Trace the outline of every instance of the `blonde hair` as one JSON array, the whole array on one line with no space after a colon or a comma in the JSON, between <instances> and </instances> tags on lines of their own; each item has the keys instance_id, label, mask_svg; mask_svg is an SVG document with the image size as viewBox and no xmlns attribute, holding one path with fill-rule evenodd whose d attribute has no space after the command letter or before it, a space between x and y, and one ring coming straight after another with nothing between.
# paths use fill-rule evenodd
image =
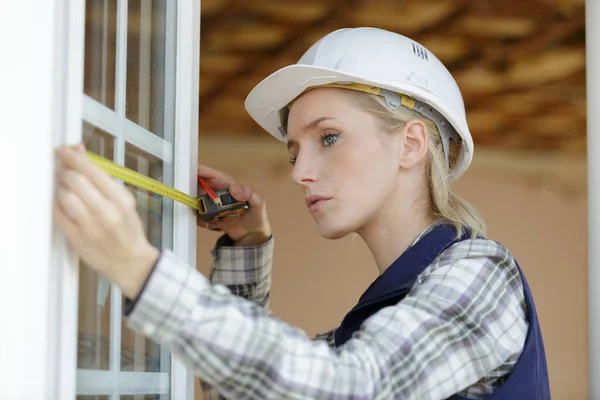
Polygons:
<instances>
[{"instance_id":1,"label":"blonde hair","mask_svg":"<svg viewBox=\"0 0 600 400\"><path fill-rule=\"evenodd\" d=\"M350 90L360 107L377 117L381 123L381 127L385 130L391 132L401 128L410 120L418 119L424 124L428 133L429 145L429 162L426 170L426 174L429 191L432 217L442 220L453 225L456 229L459 237L463 235L465 228L470 232L471 237L484 236L486 229L484 221L476 209L468 202L452 191L449 180L450 172L456 163L461 146L461 141L450 140L448 160L449 167L447 166L440 133L436 125L433 121L417 112L402 106L394 110L390 109L382 96L358 91Z\"/></svg>"}]
</instances>

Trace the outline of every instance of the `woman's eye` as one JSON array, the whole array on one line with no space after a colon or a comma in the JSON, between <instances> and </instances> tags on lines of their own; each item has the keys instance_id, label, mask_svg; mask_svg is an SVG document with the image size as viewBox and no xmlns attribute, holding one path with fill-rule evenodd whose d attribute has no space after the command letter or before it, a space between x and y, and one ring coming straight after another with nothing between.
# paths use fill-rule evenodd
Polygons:
<instances>
[{"instance_id":1,"label":"woman's eye","mask_svg":"<svg viewBox=\"0 0 600 400\"><path fill-rule=\"evenodd\" d=\"M334 144L337 141L339 134L323 134L321 138L321 143L325 146L330 146Z\"/></svg>"}]
</instances>

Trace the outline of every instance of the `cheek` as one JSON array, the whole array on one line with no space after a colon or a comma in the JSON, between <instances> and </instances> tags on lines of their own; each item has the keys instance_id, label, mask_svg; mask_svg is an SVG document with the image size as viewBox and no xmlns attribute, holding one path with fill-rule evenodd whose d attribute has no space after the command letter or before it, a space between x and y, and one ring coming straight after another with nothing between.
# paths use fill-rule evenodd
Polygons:
<instances>
[{"instance_id":1,"label":"cheek","mask_svg":"<svg viewBox=\"0 0 600 400\"><path fill-rule=\"evenodd\" d=\"M338 154L332 154L327 163L328 172L327 177L334 190L333 194L336 198L335 206L319 217L317 221L321 234L325 237L331 239L337 239L357 230L366 223L383 207L389 205L386 201L393 186L393 177L391 163L381 150L377 151L364 147L360 152L345 152Z\"/></svg>"},{"instance_id":2,"label":"cheek","mask_svg":"<svg viewBox=\"0 0 600 400\"><path fill-rule=\"evenodd\" d=\"M344 169L338 172L342 177L336 181L341 185L339 189L343 192L344 212L361 219L369 216L385 202L394 186L396 169L387 149L374 145L372 146L363 146L360 152L349 154L347 159L337 165L344 165Z\"/></svg>"},{"instance_id":3,"label":"cheek","mask_svg":"<svg viewBox=\"0 0 600 400\"><path fill-rule=\"evenodd\" d=\"M384 147L382 143L376 140L364 141L354 147L355 151L346 153L347 159L343 160L339 165L344 165L345 169L344 173L348 180L353 182L355 191L367 191L380 190L382 185L390 184L396 170L393 158L388 148Z\"/></svg>"}]
</instances>

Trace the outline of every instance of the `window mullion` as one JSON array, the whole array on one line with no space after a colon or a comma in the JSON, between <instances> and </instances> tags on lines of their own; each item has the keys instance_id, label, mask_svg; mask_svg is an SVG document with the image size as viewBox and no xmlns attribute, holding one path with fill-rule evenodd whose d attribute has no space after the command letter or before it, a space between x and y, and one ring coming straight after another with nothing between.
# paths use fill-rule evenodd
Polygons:
<instances>
[{"instance_id":1,"label":"window mullion","mask_svg":"<svg viewBox=\"0 0 600 400\"><path fill-rule=\"evenodd\" d=\"M106 105L107 81L107 74L108 52L108 32L109 12L108 14L109 6L109 0L104 0L103 9L103 27L106 29L103 29L102 46L102 63L101 86L101 103Z\"/></svg>"},{"instance_id":2,"label":"window mullion","mask_svg":"<svg viewBox=\"0 0 600 400\"><path fill-rule=\"evenodd\" d=\"M197 186L198 113L200 39L200 2L193 0L181 0L176 3L177 26L176 31L176 53L175 112L174 123L175 127L173 145L175 155L173 164L174 174L174 186L192 195L196 194ZM196 265L196 226L194 214L185 206L175 203L173 219L178 223L174 225L173 234L173 252L192 266ZM194 379L192 373L176 358L172 356L171 375L171 400L191 400L194 396ZM173 8L169 8L169 12L174 12Z\"/></svg>"},{"instance_id":3,"label":"window mullion","mask_svg":"<svg viewBox=\"0 0 600 400\"><path fill-rule=\"evenodd\" d=\"M177 3L169 0L166 4L165 33L165 40L164 49L165 71L164 102L163 137L167 142L172 144L173 161L164 163L164 169L165 185L174 186L174 164L178 156L175 151L175 127L176 65L177 43ZM162 222L163 231L162 234L162 242L164 246L173 249L174 219L173 203L162 202L164 207L171 207L171 212L163 213ZM170 373L170 383L174 381L172 374L173 373L171 360L172 355L168 347L161 345L160 352L160 371ZM169 393L160 395L160 400L169 400L184 393L180 389L171 387ZM184 398L181 400L189 400Z\"/></svg>"},{"instance_id":4,"label":"window mullion","mask_svg":"<svg viewBox=\"0 0 600 400\"><path fill-rule=\"evenodd\" d=\"M140 21L139 50L140 48L139 61L138 110L138 124L141 126L151 130L150 123L151 73L151 67L152 61L151 57L152 31L152 0L148 0L140 2Z\"/></svg>"},{"instance_id":5,"label":"window mullion","mask_svg":"<svg viewBox=\"0 0 600 400\"><path fill-rule=\"evenodd\" d=\"M121 165L125 165L125 123L126 113L127 45L128 0L117 0L117 20L116 43L117 48L116 63L116 67L115 110L118 116L119 122L119 129L116 133L115 154L115 162ZM121 292L117 285L112 284L111 299L111 314L110 318L111 322L110 359L110 370L114 377L114 382L120 382L118 380L121 367L121 344L122 298ZM111 396L111 400L119 400L120 396L120 389L118 383Z\"/></svg>"},{"instance_id":6,"label":"window mullion","mask_svg":"<svg viewBox=\"0 0 600 400\"><path fill-rule=\"evenodd\" d=\"M121 367L121 332L122 296L119 287L113 283L111 293L110 338L110 370L114 378L114 382L118 382L118 379ZM112 400L119 400L119 387L117 386L114 391Z\"/></svg>"},{"instance_id":7,"label":"window mullion","mask_svg":"<svg viewBox=\"0 0 600 400\"><path fill-rule=\"evenodd\" d=\"M120 117L125 118L126 114L126 83L127 78L126 74L127 64L127 35L128 13L128 0L118 0L117 5L117 21L116 44L117 48L116 63L116 86L115 91L116 95L115 104L115 110Z\"/></svg>"}]
</instances>

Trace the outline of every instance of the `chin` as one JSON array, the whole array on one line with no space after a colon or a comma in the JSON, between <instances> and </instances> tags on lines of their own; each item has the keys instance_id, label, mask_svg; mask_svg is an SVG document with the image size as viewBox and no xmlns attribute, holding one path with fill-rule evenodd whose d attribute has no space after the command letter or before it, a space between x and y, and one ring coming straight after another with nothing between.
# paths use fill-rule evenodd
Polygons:
<instances>
[{"instance_id":1,"label":"chin","mask_svg":"<svg viewBox=\"0 0 600 400\"><path fill-rule=\"evenodd\" d=\"M343 225L328 223L324 221L317 221L317 225L321 236L327 239L335 240L340 239L355 231L354 229L347 225Z\"/></svg>"}]
</instances>

